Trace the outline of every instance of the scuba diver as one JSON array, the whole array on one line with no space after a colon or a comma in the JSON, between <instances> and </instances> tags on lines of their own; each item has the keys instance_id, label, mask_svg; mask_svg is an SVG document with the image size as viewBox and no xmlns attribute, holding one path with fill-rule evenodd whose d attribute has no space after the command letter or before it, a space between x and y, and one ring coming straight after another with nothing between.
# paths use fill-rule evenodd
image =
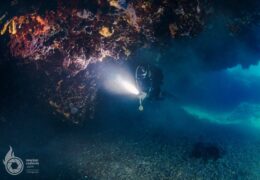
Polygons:
<instances>
[{"instance_id":1,"label":"scuba diver","mask_svg":"<svg viewBox=\"0 0 260 180\"><path fill-rule=\"evenodd\" d=\"M149 64L141 64L136 68L135 75L136 85L141 92L139 96L139 110L142 111L143 111L143 107L142 103L144 99L156 100L160 100L162 97L161 86L163 83L163 74L161 70L157 67L153 65Z\"/></svg>"}]
</instances>

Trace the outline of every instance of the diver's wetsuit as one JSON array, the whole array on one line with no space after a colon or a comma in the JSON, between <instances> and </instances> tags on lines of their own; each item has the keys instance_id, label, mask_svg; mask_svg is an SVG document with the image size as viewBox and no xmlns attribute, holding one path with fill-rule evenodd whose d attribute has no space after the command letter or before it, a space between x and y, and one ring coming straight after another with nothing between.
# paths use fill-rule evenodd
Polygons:
<instances>
[{"instance_id":1,"label":"diver's wetsuit","mask_svg":"<svg viewBox=\"0 0 260 180\"><path fill-rule=\"evenodd\" d=\"M161 70L157 67L156 66L152 66L151 69L151 79L150 77L151 83L151 89L149 95L149 96L151 99L155 99L157 100L161 98L161 86L163 82L163 74Z\"/></svg>"},{"instance_id":2,"label":"diver's wetsuit","mask_svg":"<svg viewBox=\"0 0 260 180\"><path fill-rule=\"evenodd\" d=\"M143 64L145 65L140 65L137 73L137 82L138 86L143 92L147 93L149 99L153 99L157 100L161 98L161 86L163 82L163 74L161 70L157 67L149 64Z\"/></svg>"}]
</instances>

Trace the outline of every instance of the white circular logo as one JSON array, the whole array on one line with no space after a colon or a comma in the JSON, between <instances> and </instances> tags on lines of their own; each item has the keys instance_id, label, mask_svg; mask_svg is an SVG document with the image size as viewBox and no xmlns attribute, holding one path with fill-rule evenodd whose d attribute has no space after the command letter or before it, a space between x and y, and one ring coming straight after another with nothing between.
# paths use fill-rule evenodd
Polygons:
<instances>
[{"instance_id":1,"label":"white circular logo","mask_svg":"<svg viewBox=\"0 0 260 180\"><path fill-rule=\"evenodd\" d=\"M20 174L23 170L24 166L23 162L20 158L14 157L16 158L13 158L7 161L7 163L5 167L7 172L12 175L16 175Z\"/></svg>"},{"instance_id":2,"label":"white circular logo","mask_svg":"<svg viewBox=\"0 0 260 180\"><path fill-rule=\"evenodd\" d=\"M5 166L6 171L11 175L18 175L23 171L24 167L23 161L18 157L15 156L11 146L10 145L10 149L6 155L4 160L3 162Z\"/></svg>"}]
</instances>

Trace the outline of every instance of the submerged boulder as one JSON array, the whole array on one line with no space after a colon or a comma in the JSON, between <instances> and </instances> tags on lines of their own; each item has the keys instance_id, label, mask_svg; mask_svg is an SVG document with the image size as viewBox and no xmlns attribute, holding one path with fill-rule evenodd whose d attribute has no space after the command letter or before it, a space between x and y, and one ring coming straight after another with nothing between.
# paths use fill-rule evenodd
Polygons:
<instances>
[{"instance_id":1,"label":"submerged boulder","mask_svg":"<svg viewBox=\"0 0 260 180\"><path fill-rule=\"evenodd\" d=\"M201 159L205 161L211 160L215 160L215 161L221 158L224 154L224 150L217 145L212 143L207 143L199 142L194 144L190 155L191 157L192 158Z\"/></svg>"}]
</instances>

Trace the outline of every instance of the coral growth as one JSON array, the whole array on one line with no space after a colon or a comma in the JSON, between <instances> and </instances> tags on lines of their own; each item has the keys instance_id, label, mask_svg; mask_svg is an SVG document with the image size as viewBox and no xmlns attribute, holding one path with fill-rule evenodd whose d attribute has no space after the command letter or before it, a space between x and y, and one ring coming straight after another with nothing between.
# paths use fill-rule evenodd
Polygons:
<instances>
[{"instance_id":1,"label":"coral growth","mask_svg":"<svg viewBox=\"0 0 260 180\"><path fill-rule=\"evenodd\" d=\"M9 44L10 52L14 57L22 59L23 62L36 63L39 70L45 73L55 86L48 86L48 95L46 95L48 102L58 112L70 118L76 114L84 115L81 110L84 105L93 104L95 91L94 83L90 83L83 87L80 83L88 81L92 82L98 75L98 73L90 73L89 65L101 62L108 57L115 60L127 60L133 51L148 44L155 45L160 41L160 45L170 37L175 38L188 35L193 36L200 32L206 18L206 9L207 3L198 5L196 0L188 3L193 5L188 5L186 1L178 2L168 0L160 1L149 1L145 0L131 1L130 2L113 0L109 1L99 1L94 3L98 12L85 8L77 8L77 5L66 6L67 2L59 1L58 6L56 10L48 10L44 13L35 12L12 17L2 26L1 35L8 33L10 39ZM66 84L66 87L56 91L56 85L61 88L66 81L71 82ZM72 106L80 110L71 112L70 107ZM70 100L80 95L82 96L73 102ZM3 14L1 21L6 17ZM87 78L85 74L91 74ZM79 81L79 77L85 79Z\"/></svg>"}]
</instances>

